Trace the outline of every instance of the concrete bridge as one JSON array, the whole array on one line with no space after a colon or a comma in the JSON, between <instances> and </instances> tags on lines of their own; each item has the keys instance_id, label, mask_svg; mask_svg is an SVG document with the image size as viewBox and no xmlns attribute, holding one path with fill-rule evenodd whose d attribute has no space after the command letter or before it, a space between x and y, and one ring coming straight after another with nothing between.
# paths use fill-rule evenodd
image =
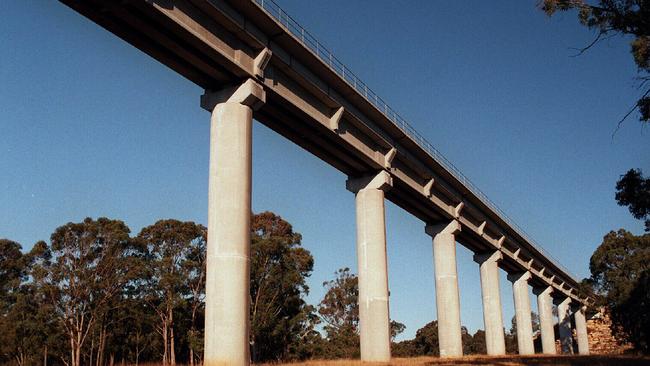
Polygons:
<instances>
[{"instance_id":1,"label":"concrete bridge","mask_svg":"<svg viewBox=\"0 0 650 366\"><path fill-rule=\"evenodd\" d=\"M346 188L356 195L356 210L361 352L361 360L382 362L390 360L389 301L384 206L386 198L425 222L424 232L432 237L435 268L435 288L441 357L462 356L461 329L456 259L456 242L472 250L480 271L487 350L490 355L505 354L504 332L499 290L499 268L504 269L513 285L519 353L534 354L529 287L533 288L538 303L543 353L555 354L553 303L558 305L560 337L564 352L572 352L571 326L575 324L579 354L588 354L584 306L588 300L578 297L577 282L570 273L533 241L427 141L292 18L270 0L60 0L72 8L205 89L200 105L211 113L207 279L206 283L205 364L210 365L249 365L249 277L251 185L251 125L254 118L349 176Z\"/></svg>"}]
</instances>

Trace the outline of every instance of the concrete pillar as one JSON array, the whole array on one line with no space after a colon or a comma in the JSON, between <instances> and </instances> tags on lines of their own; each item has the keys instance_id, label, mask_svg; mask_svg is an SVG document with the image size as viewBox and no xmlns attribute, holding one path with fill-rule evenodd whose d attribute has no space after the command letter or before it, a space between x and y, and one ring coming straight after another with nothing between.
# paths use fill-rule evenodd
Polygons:
<instances>
[{"instance_id":1,"label":"concrete pillar","mask_svg":"<svg viewBox=\"0 0 650 366\"><path fill-rule=\"evenodd\" d=\"M578 346L578 353L581 355L589 355L589 348L588 337L585 314L586 310L586 306L581 306L575 310L574 315L576 330L576 335Z\"/></svg>"},{"instance_id":2,"label":"concrete pillar","mask_svg":"<svg viewBox=\"0 0 650 366\"><path fill-rule=\"evenodd\" d=\"M252 109L264 101L265 96L262 87L250 80L237 87L215 93L207 92L202 99L202 106L207 109L213 106L211 122L210 145L208 228L205 327L205 366L230 365L249 365L249 305L251 186L251 143Z\"/></svg>"},{"instance_id":3,"label":"concrete pillar","mask_svg":"<svg viewBox=\"0 0 650 366\"><path fill-rule=\"evenodd\" d=\"M573 341L571 323L570 308L571 298L565 297L558 305L558 322L560 341L561 345L562 353L567 354L573 354Z\"/></svg>"},{"instance_id":4,"label":"concrete pillar","mask_svg":"<svg viewBox=\"0 0 650 366\"><path fill-rule=\"evenodd\" d=\"M448 223L429 225L425 226L425 232L433 237L433 245L435 280L436 303L438 327L440 357L457 357L463 355L460 313L460 304L457 274L455 234L461 231L461 227L458 221L454 220Z\"/></svg>"},{"instance_id":5,"label":"concrete pillar","mask_svg":"<svg viewBox=\"0 0 650 366\"><path fill-rule=\"evenodd\" d=\"M501 252L496 251L492 253L475 255L474 260L480 265L480 273L483 308L483 313L485 328L487 355L505 355L505 341L502 316L502 311L500 297L499 282L498 263L502 258Z\"/></svg>"},{"instance_id":6,"label":"concrete pillar","mask_svg":"<svg viewBox=\"0 0 650 366\"><path fill-rule=\"evenodd\" d=\"M369 362L389 362L391 357L390 350L390 331L388 282L386 248L385 212L384 191L392 187L392 179L387 172L383 171L375 176L348 180L347 188L356 193L357 256L358 262L359 310L361 360Z\"/></svg>"},{"instance_id":7,"label":"concrete pillar","mask_svg":"<svg viewBox=\"0 0 650 366\"><path fill-rule=\"evenodd\" d=\"M556 354L553 312L553 303L551 295L553 288L550 286L543 288L534 288L534 292L537 296L539 316L540 328L542 344L542 352L545 354Z\"/></svg>"},{"instance_id":8,"label":"concrete pillar","mask_svg":"<svg viewBox=\"0 0 650 366\"><path fill-rule=\"evenodd\" d=\"M528 281L532 275L527 271L522 273L509 274L508 278L513 284L513 295L515 308L516 328L518 347L518 353L521 355L529 355L535 353L534 347L532 325L530 299L528 289Z\"/></svg>"}]
</instances>

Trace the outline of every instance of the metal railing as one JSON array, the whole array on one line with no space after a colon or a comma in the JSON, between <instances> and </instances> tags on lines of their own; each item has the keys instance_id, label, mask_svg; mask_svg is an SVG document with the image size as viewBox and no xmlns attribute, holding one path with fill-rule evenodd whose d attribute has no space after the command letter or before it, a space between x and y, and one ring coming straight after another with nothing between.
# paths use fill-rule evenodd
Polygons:
<instances>
[{"instance_id":1,"label":"metal railing","mask_svg":"<svg viewBox=\"0 0 650 366\"><path fill-rule=\"evenodd\" d=\"M313 36L282 9L272 0L251 0L255 3L305 46L325 64L396 125L422 148L430 154L432 158L447 170L487 206L495 212L521 236L525 239L538 251L554 261L556 265L575 281L579 282L562 263L546 251L536 242L518 225L452 163L429 142L411 126L380 97L373 91Z\"/></svg>"}]
</instances>

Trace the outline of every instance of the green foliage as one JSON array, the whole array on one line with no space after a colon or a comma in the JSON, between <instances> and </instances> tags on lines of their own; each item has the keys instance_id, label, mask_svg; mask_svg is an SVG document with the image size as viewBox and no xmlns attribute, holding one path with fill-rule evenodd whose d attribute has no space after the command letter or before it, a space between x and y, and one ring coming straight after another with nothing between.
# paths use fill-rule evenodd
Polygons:
<instances>
[{"instance_id":1,"label":"green foliage","mask_svg":"<svg viewBox=\"0 0 650 366\"><path fill-rule=\"evenodd\" d=\"M596 6L581 0L543 0L541 7L549 16L559 11L577 10L580 23L596 32L596 38L579 52L582 53L601 40L606 39L613 35L625 35L632 36L631 47L631 53L638 68L640 87L646 91L621 121L628 117L633 110L638 109L640 115L639 120L643 122L650 120L650 89L646 86L650 79L650 21L650 2L643 0L600 0Z\"/></svg>"},{"instance_id":2,"label":"green foliage","mask_svg":"<svg viewBox=\"0 0 650 366\"><path fill-rule=\"evenodd\" d=\"M391 341L395 341L393 340L406 329L406 326L402 323L392 320L390 322L390 333Z\"/></svg>"},{"instance_id":3,"label":"green foliage","mask_svg":"<svg viewBox=\"0 0 650 366\"><path fill-rule=\"evenodd\" d=\"M340 331L346 329L357 333L359 319L358 296L358 279L356 275L351 273L350 269L346 267L335 271L335 279L322 284L327 290L325 295L318 308L318 312L326 324L325 330L329 336L333 335Z\"/></svg>"},{"instance_id":4,"label":"green foliage","mask_svg":"<svg viewBox=\"0 0 650 366\"><path fill-rule=\"evenodd\" d=\"M31 264L30 255L24 255L21 250L21 245L13 241L5 239L0 239L0 363L12 360L21 366L32 363L34 354L38 353L45 337L43 333L43 324L37 295L34 288L24 283L27 278Z\"/></svg>"},{"instance_id":5,"label":"green foliage","mask_svg":"<svg viewBox=\"0 0 650 366\"><path fill-rule=\"evenodd\" d=\"M204 264L206 241L206 230L203 226L190 222L183 222L171 219L157 221L154 225L143 228L137 238L137 242L146 249L146 260L145 265L139 267L140 273L144 275L142 283L144 288L144 299L147 303L156 313L159 319L156 330L160 335L163 346L162 359L162 364L175 364L176 360L177 345L175 329L177 320L174 314L189 301L195 303L199 302L204 289L205 268ZM196 315L193 310L191 323L194 323ZM193 350L198 346L194 338Z\"/></svg>"},{"instance_id":6,"label":"green foliage","mask_svg":"<svg viewBox=\"0 0 650 366\"><path fill-rule=\"evenodd\" d=\"M615 198L618 204L622 206L628 206L629 211L636 219L645 220L645 228L646 232L650 232L650 178L643 178L641 170L630 169L626 174L622 176L616 184L616 193Z\"/></svg>"},{"instance_id":7,"label":"green foliage","mask_svg":"<svg viewBox=\"0 0 650 366\"><path fill-rule=\"evenodd\" d=\"M318 307L318 312L325 323L324 329L327 337L327 344L325 357L330 358L354 358L359 357L359 347L360 343L358 331L359 319L358 296L358 279L356 275L351 273L350 269L346 267L336 271L334 279L322 284L327 290L325 295Z\"/></svg>"},{"instance_id":8,"label":"green foliage","mask_svg":"<svg viewBox=\"0 0 650 366\"><path fill-rule=\"evenodd\" d=\"M134 273L133 268L133 258L136 252L130 237L130 230L122 221L103 218L96 219L86 218L82 223L69 223L56 229L51 238L52 263L46 263L45 277L39 279L41 286L69 337L70 347L70 366L80 366L83 347L95 324L105 316Z\"/></svg>"},{"instance_id":9,"label":"green foliage","mask_svg":"<svg viewBox=\"0 0 650 366\"><path fill-rule=\"evenodd\" d=\"M597 292L603 295L605 302L611 311L613 323L612 329L619 337L631 341L639 351L647 353L650 349L650 340L648 330L650 326L650 304L648 292L648 278L650 274L650 234L636 236L622 229L617 232L612 231L605 236L602 243L593 254L590 260L591 279Z\"/></svg>"},{"instance_id":10,"label":"green foliage","mask_svg":"<svg viewBox=\"0 0 650 366\"><path fill-rule=\"evenodd\" d=\"M0 310L6 311L9 304L15 301L16 292L26 276L27 268L24 257L22 253L20 244L7 239L0 239Z\"/></svg>"},{"instance_id":11,"label":"green foliage","mask_svg":"<svg viewBox=\"0 0 650 366\"><path fill-rule=\"evenodd\" d=\"M291 358L302 358L309 355L309 350L297 346L306 337L316 337L313 333L314 320L313 307L307 305L303 298L310 292L305 280L313 271L313 258L309 251L301 247L301 235L294 232L291 225L280 217L270 212L264 212L252 216L251 279L250 289L251 297L251 354L254 361L259 362Z\"/></svg>"},{"instance_id":12,"label":"green foliage","mask_svg":"<svg viewBox=\"0 0 650 366\"><path fill-rule=\"evenodd\" d=\"M179 359L187 360L190 365L201 364L203 348L206 242L206 229L198 224L170 219L162 220L142 229L136 238L131 238L129 229L122 221L103 218L95 220L88 218L82 222L63 225L52 234L50 247L44 242L37 242L29 253L23 254L19 244L6 239L0 241L0 364L7 362L24 366L46 363L59 366L104 366L119 361L126 363L154 362L161 359L164 363L173 364ZM304 303L309 290L306 281L313 268L313 256L301 246L301 235L294 232L290 224L270 212L252 216L251 271L251 320L252 354L260 361L303 359L327 353L327 343L315 328L320 320L314 307Z\"/></svg>"},{"instance_id":13,"label":"green foliage","mask_svg":"<svg viewBox=\"0 0 650 366\"><path fill-rule=\"evenodd\" d=\"M415 348L417 355L439 356L439 339L437 319L427 324L423 327L418 330L414 339Z\"/></svg>"},{"instance_id":14,"label":"green foliage","mask_svg":"<svg viewBox=\"0 0 650 366\"><path fill-rule=\"evenodd\" d=\"M485 331L481 329L478 329L472 337L473 339L473 343L471 348L471 352L468 353L470 354L487 354L487 350L486 341Z\"/></svg>"}]
</instances>

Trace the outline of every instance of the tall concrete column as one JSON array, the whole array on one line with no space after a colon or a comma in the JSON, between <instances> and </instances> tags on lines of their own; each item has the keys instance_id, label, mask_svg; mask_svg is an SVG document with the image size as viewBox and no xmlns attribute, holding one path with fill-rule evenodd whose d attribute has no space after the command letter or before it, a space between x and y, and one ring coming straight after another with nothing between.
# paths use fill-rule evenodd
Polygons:
<instances>
[{"instance_id":1,"label":"tall concrete column","mask_svg":"<svg viewBox=\"0 0 650 366\"><path fill-rule=\"evenodd\" d=\"M509 274L508 278L513 284L513 294L515 309L516 328L518 347L518 353L521 355L529 355L535 353L534 347L532 325L530 299L528 289L528 281L532 275L527 271L519 273Z\"/></svg>"},{"instance_id":2,"label":"tall concrete column","mask_svg":"<svg viewBox=\"0 0 650 366\"><path fill-rule=\"evenodd\" d=\"M435 280L436 302L440 357L455 357L463 355L460 313L460 305L457 274L455 234L461 231L461 227L458 221L454 220L449 223L426 226L425 232L433 237L433 245Z\"/></svg>"},{"instance_id":3,"label":"tall concrete column","mask_svg":"<svg viewBox=\"0 0 650 366\"><path fill-rule=\"evenodd\" d=\"M534 292L537 296L539 316L540 328L542 343L542 352L545 354L556 354L553 312L553 301L551 295L553 288L550 286L543 288L534 288Z\"/></svg>"},{"instance_id":4,"label":"tall concrete column","mask_svg":"<svg viewBox=\"0 0 650 366\"><path fill-rule=\"evenodd\" d=\"M500 296L499 282L498 263L502 258L501 252L496 251L492 253L475 255L474 260L480 265L480 273L483 308L483 314L485 327L486 345L488 355L505 355L505 343Z\"/></svg>"},{"instance_id":5,"label":"tall concrete column","mask_svg":"<svg viewBox=\"0 0 650 366\"><path fill-rule=\"evenodd\" d=\"M251 186L251 134L253 109L264 102L265 96L263 89L251 79L239 86L217 92L207 92L202 98L202 106L207 109L212 108L210 143L207 258L204 362L206 366L229 365L249 365L249 305Z\"/></svg>"},{"instance_id":6,"label":"tall concrete column","mask_svg":"<svg viewBox=\"0 0 650 366\"><path fill-rule=\"evenodd\" d=\"M580 306L574 311L574 315L576 330L576 335L578 346L578 353L581 355L589 355L589 348L588 337L585 314L586 310L586 306Z\"/></svg>"},{"instance_id":7,"label":"tall concrete column","mask_svg":"<svg viewBox=\"0 0 650 366\"><path fill-rule=\"evenodd\" d=\"M562 353L567 354L573 354L573 341L571 323L570 308L571 298L567 297L558 304L558 322L560 341L561 345Z\"/></svg>"},{"instance_id":8,"label":"tall concrete column","mask_svg":"<svg viewBox=\"0 0 650 366\"><path fill-rule=\"evenodd\" d=\"M375 176L347 180L347 188L356 194L357 255L358 262L359 308L360 336L361 360L371 362L389 362L391 357L390 350L390 330L386 244L385 213L384 191L389 189L392 185L392 179L387 172L383 171Z\"/></svg>"}]
</instances>

